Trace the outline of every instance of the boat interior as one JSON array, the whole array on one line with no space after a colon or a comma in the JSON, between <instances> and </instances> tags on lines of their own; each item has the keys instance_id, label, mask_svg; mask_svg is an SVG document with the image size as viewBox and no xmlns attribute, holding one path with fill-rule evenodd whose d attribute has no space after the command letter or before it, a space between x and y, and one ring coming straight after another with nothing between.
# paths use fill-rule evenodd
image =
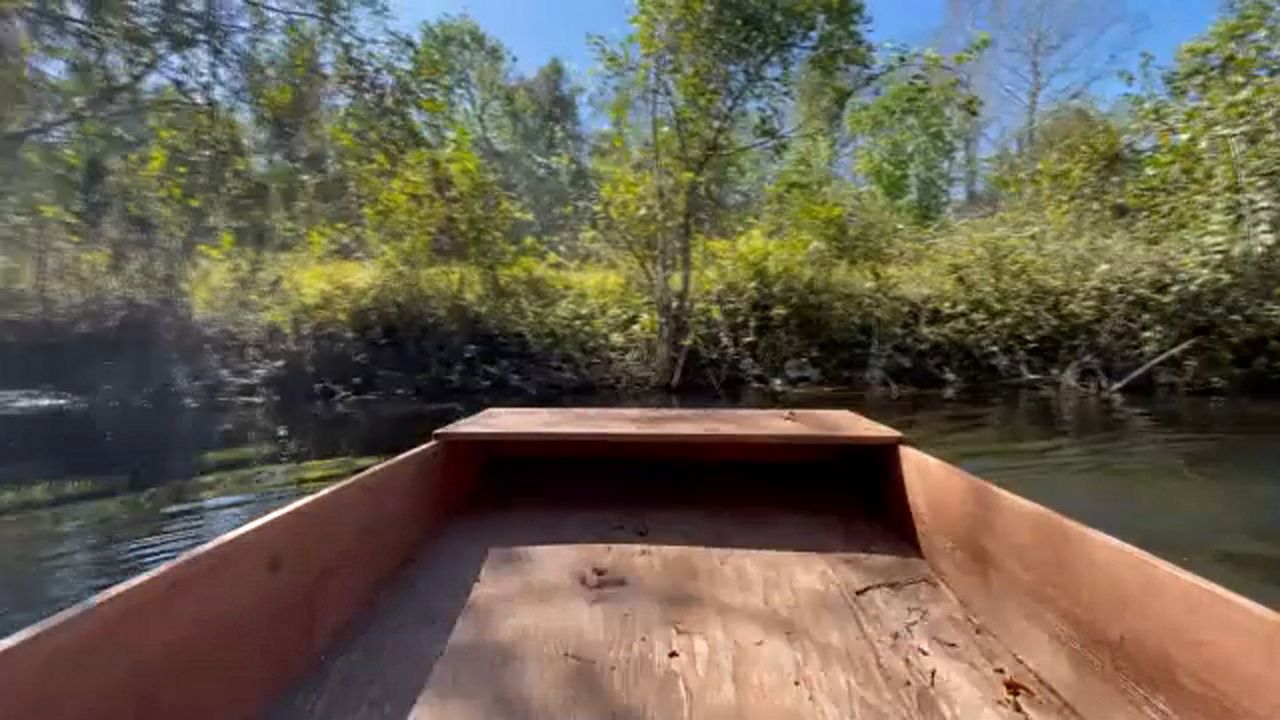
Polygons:
<instances>
[{"instance_id":1,"label":"boat interior","mask_svg":"<svg viewBox=\"0 0 1280 720\"><path fill-rule=\"evenodd\" d=\"M606 718L918 718L1075 717L1066 702L962 609L916 549L869 507L886 467L884 448L862 448L829 460L804 462L506 458L490 466L477 493L305 681L274 708L273 717Z\"/></svg>"},{"instance_id":2,"label":"boat interior","mask_svg":"<svg viewBox=\"0 0 1280 720\"><path fill-rule=\"evenodd\" d=\"M1280 718L1280 692L1272 677L1280 662L1280 614L906 445L898 432L849 412L811 410L502 410L488 411L438 430L433 441L235 531L177 560L0 642L0 716L54 718L620 718Z\"/></svg>"}]
</instances>

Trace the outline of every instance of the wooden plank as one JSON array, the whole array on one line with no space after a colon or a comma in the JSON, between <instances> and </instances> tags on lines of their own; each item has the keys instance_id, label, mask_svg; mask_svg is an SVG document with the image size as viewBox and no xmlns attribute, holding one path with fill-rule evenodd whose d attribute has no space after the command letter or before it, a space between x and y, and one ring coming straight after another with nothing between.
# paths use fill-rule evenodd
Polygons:
<instances>
[{"instance_id":1,"label":"wooden plank","mask_svg":"<svg viewBox=\"0 0 1280 720\"><path fill-rule=\"evenodd\" d=\"M232 532L173 561L0 642L0 716L49 719L252 718L311 665L334 636L417 549L421 541L452 507L465 487L466 463L434 443L421 447Z\"/></svg>"},{"instance_id":2,"label":"wooden plank","mask_svg":"<svg viewBox=\"0 0 1280 720\"><path fill-rule=\"evenodd\" d=\"M1280 662L1280 615L1131 546L1006 491L914 449L900 448L907 497L922 551L934 569L970 610L1088 717L1272 720L1280 717L1280 684L1275 681Z\"/></svg>"},{"instance_id":3,"label":"wooden plank","mask_svg":"<svg viewBox=\"0 0 1280 720\"><path fill-rule=\"evenodd\" d=\"M892 445L901 441L901 435L897 431L848 411L840 410L662 409L640 408L500 408L490 409L437 430L435 437L440 440L567 441L600 441L633 443L814 444Z\"/></svg>"},{"instance_id":4,"label":"wooden plank","mask_svg":"<svg viewBox=\"0 0 1280 720\"><path fill-rule=\"evenodd\" d=\"M465 516L428 549L347 643L333 652L322 670L274 711L275 718L599 719L740 718L1070 718L1075 713L989 634L975 627L912 547L870 524L836 515L788 511L646 510L516 507Z\"/></svg>"}]
</instances>

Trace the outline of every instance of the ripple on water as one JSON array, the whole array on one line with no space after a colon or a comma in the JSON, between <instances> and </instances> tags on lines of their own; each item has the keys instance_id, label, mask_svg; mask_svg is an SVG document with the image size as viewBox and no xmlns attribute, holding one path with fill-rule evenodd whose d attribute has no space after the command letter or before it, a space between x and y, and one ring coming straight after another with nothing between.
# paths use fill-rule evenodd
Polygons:
<instances>
[{"instance_id":1,"label":"ripple on water","mask_svg":"<svg viewBox=\"0 0 1280 720\"><path fill-rule=\"evenodd\" d=\"M13 415L47 413L51 411L84 409L86 403L83 398L67 393L37 390L0 390L0 415Z\"/></svg>"},{"instance_id":2,"label":"ripple on water","mask_svg":"<svg viewBox=\"0 0 1280 720\"><path fill-rule=\"evenodd\" d=\"M306 494L308 490L293 488L272 488L257 492L170 502L160 493L143 493L23 512L0 517L0 637L112 585L153 568Z\"/></svg>"}]
</instances>

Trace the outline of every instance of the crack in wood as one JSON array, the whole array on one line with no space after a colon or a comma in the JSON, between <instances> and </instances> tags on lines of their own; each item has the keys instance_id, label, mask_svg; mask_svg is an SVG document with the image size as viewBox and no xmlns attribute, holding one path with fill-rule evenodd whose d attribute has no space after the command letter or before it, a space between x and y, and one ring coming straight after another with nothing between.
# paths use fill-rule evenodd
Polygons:
<instances>
[{"instance_id":1,"label":"crack in wood","mask_svg":"<svg viewBox=\"0 0 1280 720\"><path fill-rule=\"evenodd\" d=\"M874 590L883 589L899 590L911 586L919 584L935 584L934 578L927 576L916 576L914 577L878 582L863 586L854 590L855 596L861 596Z\"/></svg>"}]
</instances>

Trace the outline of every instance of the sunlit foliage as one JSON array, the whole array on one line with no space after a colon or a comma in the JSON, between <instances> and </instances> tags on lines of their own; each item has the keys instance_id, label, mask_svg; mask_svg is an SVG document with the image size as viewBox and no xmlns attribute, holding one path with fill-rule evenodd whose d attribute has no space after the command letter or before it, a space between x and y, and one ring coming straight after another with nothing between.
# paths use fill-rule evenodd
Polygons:
<instances>
[{"instance_id":1,"label":"sunlit foliage","mask_svg":"<svg viewBox=\"0 0 1280 720\"><path fill-rule=\"evenodd\" d=\"M281 372L394 392L523 383L514 368L540 363L585 382L715 386L783 380L932 384L995 379L1105 386L1159 352L1196 340L1150 378L1200 389L1280 380L1280 2L1235 0L1207 32L1184 46L1170 68L1135 67L1126 96L1106 108L1079 95L1035 111L1035 132L983 143L981 163L972 164L981 105L970 85L992 38L975 37L961 54L870 46L858 0L640 0L621 40L593 39L599 66L591 75L575 75L556 58L524 77L506 48L468 17L442 17L407 34L392 31L384 7L369 2L62 2L0 3L0 317L8 328L108 328L142 306L220 340L207 351L277 363Z\"/></svg>"}]
</instances>

